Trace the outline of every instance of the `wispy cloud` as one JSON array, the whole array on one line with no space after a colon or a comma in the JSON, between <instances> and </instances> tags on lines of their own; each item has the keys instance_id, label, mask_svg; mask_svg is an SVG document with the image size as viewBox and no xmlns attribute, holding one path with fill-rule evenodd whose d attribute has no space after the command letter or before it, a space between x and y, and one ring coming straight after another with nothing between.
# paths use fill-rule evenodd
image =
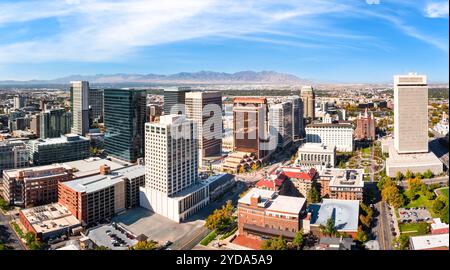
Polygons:
<instances>
[{"instance_id":1,"label":"wispy cloud","mask_svg":"<svg viewBox=\"0 0 450 270\"><path fill-rule=\"evenodd\" d=\"M29 24L41 20L52 19L58 23L58 32L51 35L25 40L0 44L0 63L60 61L60 60L102 62L125 57L143 47L207 37L239 38L243 40L306 48L326 48L332 46L353 49L363 46L384 48L384 42L369 34L344 31L334 23L331 23L324 18L335 15L338 22L339 17L361 12L361 3L350 0L339 1L327 0L250 0L246 1L234 0L170 0L160 1L138 0L67 0L23 1L0 3L0 27ZM421 35L415 28L392 16L387 16L398 28L410 36L427 42L441 49L445 49L441 41L433 37ZM279 30L283 24L290 24L292 31ZM428 14L437 15L436 8ZM264 33L272 33L272 36L263 36ZM374 13L370 16L379 16Z\"/></svg>"}]
</instances>

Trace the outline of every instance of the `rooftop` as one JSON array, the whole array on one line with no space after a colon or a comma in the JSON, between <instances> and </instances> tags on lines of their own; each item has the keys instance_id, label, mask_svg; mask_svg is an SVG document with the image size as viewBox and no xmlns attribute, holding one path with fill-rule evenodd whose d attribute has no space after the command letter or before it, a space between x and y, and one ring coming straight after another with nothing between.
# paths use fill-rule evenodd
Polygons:
<instances>
[{"instance_id":1,"label":"rooftop","mask_svg":"<svg viewBox=\"0 0 450 270\"><path fill-rule=\"evenodd\" d=\"M123 163L113 160L104 159L96 157L92 157L85 159L62 163L65 165L71 167L74 171L74 178L79 178L97 174L99 174L99 169L101 165L106 165L110 167L112 171L119 170L129 165L123 162Z\"/></svg>"},{"instance_id":2,"label":"rooftop","mask_svg":"<svg viewBox=\"0 0 450 270\"><path fill-rule=\"evenodd\" d=\"M338 231L357 231L358 227L359 211L359 200L349 200L327 199L323 199L322 203L314 204L309 204L308 210L312 213L311 220L311 225L325 225L329 218L333 218L335 222L335 226Z\"/></svg>"},{"instance_id":3,"label":"rooftop","mask_svg":"<svg viewBox=\"0 0 450 270\"><path fill-rule=\"evenodd\" d=\"M102 175L100 174L62 183L64 185L78 192L84 192L89 193L97 191L114 185L122 181L126 178L131 179L140 176L145 175L145 171L144 166L140 165L136 165L129 167L125 168L114 171L107 175Z\"/></svg>"},{"instance_id":4,"label":"rooftop","mask_svg":"<svg viewBox=\"0 0 450 270\"><path fill-rule=\"evenodd\" d=\"M329 127L346 128L352 128L353 130L352 124L348 123L311 123L306 126L306 128L323 127Z\"/></svg>"},{"instance_id":5,"label":"rooftop","mask_svg":"<svg viewBox=\"0 0 450 270\"><path fill-rule=\"evenodd\" d=\"M268 190L254 188L247 192L237 203L250 205L251 199L253 197L259 197L259 201L258 206L263 207L270 211L282 212L298 214L302 208L306 201L306 199L304 198L276 195L276 192Z\"/></svg>"},{"instance_id":6,"label":"rooftop","mask_svg":"<svg viewBox=\"0 0 450 270\"><path fill-rule=\"evenodd\" d=\"M320 172L320 176L328 176L332 178L329 184L330 186L349 187L358 187L363 188L364 184L363 178L364 170L360 169L347 169L329 168L325 168Z\"/></svg>"},{"instance_id":7,"label":"rooftop","mask_svg":"<svg viewBox=\"0 0 450 270\"><path fill-rule=\"evenodd\" d=\"M289 178L300 179L309 181L313 180L315 176L317 173L316 169L312 168L308 170L304 170L300 168L292 167L282 167L282 173L288 177Z\"/></svg>"},{"instance_id":8,"label":"rooftop","mask_svg":"<svg viewBox=\"0 0 450 270\"><path fill-rule=\"evenodd\" d=\"M431 235L415 236L410 238L411 246L413 250L437 249L444 249L448 250L449 248L449 235L448 233L446 234L435 234Z\"/></svg>"},{"instance_id":9,"label":"rooftop","mask_svg":"<svg viewBox=\"0 0 450 270\"><path fill-rule=\"evenodd\" d=\"M24 179L34 179L46 177L51 176L55 176L59 174L67 174L67 170L71 169L68 166L60 164L52 164L50 165L41 166L26 168L21 168L17 169L5 170L3 172L4 176L8 177L9 178L15 178L19 177L19 173L23 174Z\"/></svg>"},{"instance_id":10,"label":"rooftop","mask_svg":"<svg viewBox=\"0 0 450 270\"><path fill-rule=\"evenodd\" d=\"M299 151L313 151L330 152L334 152L336 147L333 145L327 145L323 143L305 143L298 148Z\"/></svg>"},{"instance_id":11,"label":"rooftop","mask_svg":"<svg viewBox=\"0 0 450 270\"><path fill-rule=\"evenodd\" d=\"M66 207L58 203L49 204L21 210L22 213L28 221L33 227L37 233L43 233L43 234L62 229L63 228L67 228L76 227L80 225L80 221L75 218Z\"/></svg>"},{"instance_id":12,"label":"rooftop","mask_svg":"<svg viewBox=\"0 0 450 270\"><path fill-rule=\"evenodd\" d=\"M256 188L252 188L251 190L246 193L243 197L238 200L238 204L239 203L250 205L251 199L252 196L256 196L259 195L263 204L268 200L271 199L275 196L276 196L276 192L273 191ZM260 205L264 208L264 204Z\"/></svg>"},{"instance_id":13,"label":"rooftop","mask_svg":"<svg viewBox=\"0 0 450 270\"><path fill-rule=\"evenodd\" d=\"M88 139L84 137L78 135L72 134L67 134L65 135L60 136L62 137L55 138L39 139L30 141L30 143L38 145L46 145L59 144L71 142L82 141L88 141Z\"/></svg>"}]
</instances>

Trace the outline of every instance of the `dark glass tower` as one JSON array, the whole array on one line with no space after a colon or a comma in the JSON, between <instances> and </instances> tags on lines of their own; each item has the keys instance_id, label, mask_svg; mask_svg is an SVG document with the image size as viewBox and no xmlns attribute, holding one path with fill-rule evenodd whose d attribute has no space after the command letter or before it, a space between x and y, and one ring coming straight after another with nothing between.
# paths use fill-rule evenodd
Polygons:
<instances>
[{"instance_id":1,"label":"dark glass tower","mask_svg":"<svg viewBox=\"0 0 450 270\"><path fill-rule=\"evenodd\" d=\"M177 88L170 88L164 89L164 115L169 115L171 112L172 108L176 105L178 105L173 110L178 112L174 114L180 114L185 110L179 106L185 106L185 93L191 91L190 87L179 87Z\"/></svg>"},{"instance_id":2,"label":"dark glass tower","mask_svg":"<svg viewBox=\"0 0 450 270\"><path fill-rule=\"evenodd\" d=\"M146 90L122 89L104 89L104 113L105 135L105 150L107 154L113 157L130 162L136 162L137 159L144 156L144 130L146 107Z\"/></svg>"}]
</instances>

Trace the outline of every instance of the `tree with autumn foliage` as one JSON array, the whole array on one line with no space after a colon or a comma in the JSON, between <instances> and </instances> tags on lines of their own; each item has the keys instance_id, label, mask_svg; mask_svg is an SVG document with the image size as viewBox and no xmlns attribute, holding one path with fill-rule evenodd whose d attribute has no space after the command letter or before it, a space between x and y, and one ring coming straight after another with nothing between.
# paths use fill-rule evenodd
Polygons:
<instances>
[{"instance_id":1,"label":"tree with autumn foliage","mask_svg":"<svg viewBox=\"0 0 450 270\"><path fill-rule=\"evenodd\" d=\"M219 209L214 210L214 211L211 215L207 217L205 225L208 229L215 230L219 231L220 232L224 230L231 224L233 220L232 217L233 212L233 208L231 200L228 200L226 204L224 205Z\"/></svg>"}]
</instances>

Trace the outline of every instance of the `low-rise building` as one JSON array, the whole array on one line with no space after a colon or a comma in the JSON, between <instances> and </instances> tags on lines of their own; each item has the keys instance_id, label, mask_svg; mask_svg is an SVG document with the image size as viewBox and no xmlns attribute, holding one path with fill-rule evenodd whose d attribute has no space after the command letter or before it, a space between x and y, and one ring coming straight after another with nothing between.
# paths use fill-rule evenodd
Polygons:
<instances>
[{"instance_id":1,"label":"low-rise building","mask_svg":"<svg viewBox=\"0 0 450 270\"><path fill-rule=\"evenodd\" d=\"M442 222L440 218L434 218L433 221L434 222L430 224L431 230L431 234L442 234L449 233L449 224Z\"/></svg>"},{"instance_id":2,"label":"low-rise building","mask_svg":"<svg viewBox=\"0 0 450 270\"><path fill-rule=\"evenodd\" d=\"M19 217L21 222L27 230L35 235L35 237L44 241L49 239L56 238L62 235L78 234L81 230L81 223L66 207L58 203L51 204L24 209L19 211Z\"/></svg>"},{"instance_id":3,"label":"low-rise building","mask_svg":"<svg viewBox=\"0 0 450 270\"><path fill-rule=\"evenodd\" d=\"M29 163L28 150L26 146L26 143L22 141L7 140L5 141L0 141L0 175L3 170L11 169L28 167Z\"/></svg>"},{"instance_id":4,"label":"low-rise building","mask_svg":"<svg viewBox=\"0 0 450 270\"><path fill-rule=\"evenodd\" d=\"M302 218L305 208L305 198L291 197L279 195L273 191L254 188L238 201L238 227L239 235L243 235L261 239L281 236L286 239L291 240L295 237L296 233L302 228Z\"/></svg>"},{"instance_id":5,"label":"low-rise building","mask_svg":"<svg viewBox=\"0 0 450 270\"><path fill-rule=\"evenodd\" d=\"M202 184L208 185L209 193L209 200L212 201L218 198L223 194L231 189L236 184L235 177L234 175L224 173L226 174L221 174L213 175L204 180L201 181Z\"/></svg>"},{"instance_id":6,"label":"low-rise building","mask_svg":"<svg viewBox=\"0 0 450 270\"><path fill-rule=\"evenodd\" d=\"M72 179L72 169L67 166L59 164L50 165L21 169L7 170L3 171L3 197L10 205L25 206L35 206L57 202L58 200L58 183L68 181Z\"/></svg>"},{"instance_id":7,"label":"low-rise building","mask_svg":"<svg viewBox=\"0 0 450 270\"><path fill-rule=\"evenodd\" d=\"M306 233L310 232L318 236L323 236L320 228L321 224L325 226L330 217L334 222L334 227L339 233L348 235L355 239L358 231L359 211L359 201L357 200L322 199L322 203L310 204L308 207L308 216L304 219L303 224L304 224L303 228Z\"/></svg>"},{"instance_id":8,"label":"low-rise building","mask_svg":"<svg viewBox=\"0 0 450 270\"><path fill-rule=\"evenodd\" d=\"M313 168L305 170L298 167L282 167L282 171L285 176L288 177L295 187L299 192L302 196L306 197L308 193L316 182L318 175L317 171Z\"/></svg>"},{"instance_id":9,"label":"low-rise building","mask_svg":"<svg viewBox=\"0 0 450 270\"><path fill-rule=\"evenodd\" d=\"M435 234L418 236L414 236L410 237L410 246L411 250L449 250L449 234L447 233L445 234Z\"/></svg>"},{"instance_id":10,"label":"low-rise building","mask_svg":"<svg viewBox=\"0 0 450 270\"><path fill-rule=\"evenodd\" d=\"M294 163L298 166L311 167L317 167L321 166L328 167L334 167L336 164L336 147L333 145L326 145L323 143L306 143L298 148L297 154L297 158Z\"/></svg>"},{"instance_id":11,"label":"low-rise building","mask_svg":"<svg viewBox=\"0 0 450 270\"><path fill-rule=\"evenodd\" d=\"M363 192L364 184L363 177L364 171L361 169L346 169L330 168L326 168L319 172L319 177L318 181L320 185L321 195L323 197L327 197L333 199L356 200L362 201L363 197Z\"/></svg>"},{"instance_id":12,"label":"low-rise building","mask_svg":"<svg viewBox=\"0 0 450 270\"><path fill-rule=\"evenodd\" d=\"M259 167L262 161L255 156L254 154L246 152L232 152L225 158L223 163L222 164L222 170L227 172L234 173L244 172L252 169L255 168Z\"/></svg>"},{"instance_id":13,"label":"low-rise building","mask_svg":"<svg viewBox=\"0 0 450 270\"><path fill-rule=\"evenodd\" d=\"M98 222L108 220L116 214L128 208L134 207L139 204L139 188L145 185L145 171L143 166L137 165L113 171L107 166L104 165L100 167L100 174L81 178L67 182L59 183L58 196L58 202L66 206L73 215L79 220L88 225Z\"/></svg>"},{"instance_id":14,"label":"low-rise building","mask_svg":"<svg viewBox=\"0 0 450 270\"><path fill-rule=\"evenodd\" d=\"M257 188L268 190L278 192L280 192L284 186L285 182L287 178L282 172L278 170L273 172L263 179L257 182L256 185Z\"/></svg>"},{"instance_id":15,"label":"low-rise building","mask_svg":"<svg viewBox=\"0 0 450 270\"><path fill-rule=\"evenodd\" d=\"M353 128L351 124L347 123L314 123L306 126L305 130L306 132L306 142L311 143L323 143L327 145L335 145L337 151L346 152L352 152L354 147L353 134Z\"/></svg>"}]
</instances>

